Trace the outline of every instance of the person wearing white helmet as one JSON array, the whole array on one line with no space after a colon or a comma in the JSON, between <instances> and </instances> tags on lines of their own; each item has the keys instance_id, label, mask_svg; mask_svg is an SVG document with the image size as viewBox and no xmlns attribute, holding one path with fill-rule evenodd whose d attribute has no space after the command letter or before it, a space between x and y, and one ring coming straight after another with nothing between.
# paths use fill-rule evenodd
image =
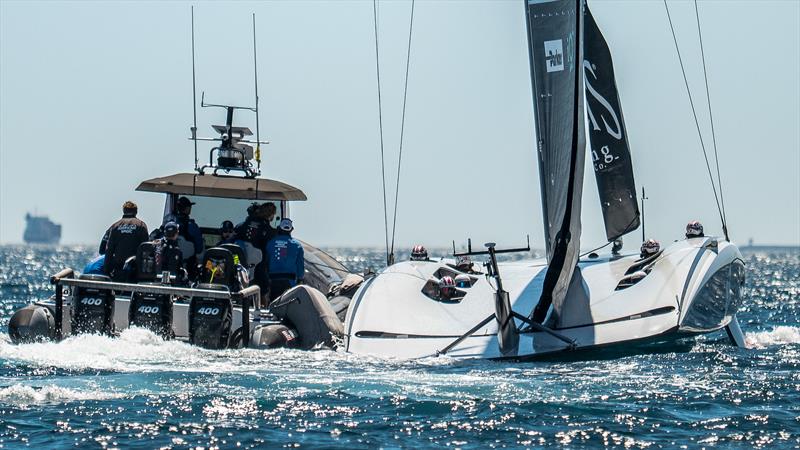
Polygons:
<instances>
[{"instance_id":1,"label":"person wearing white helmet","mask_svg":"<svg viewBox=\"0 0 800 450\"><path fill-rule=\"evenodd\" d=\"M467 275L464 274L460 274L455 277L454 281L457 288L470 288L472 285L472 279Z\"/></svg>"},{"instance_id":2,"label":"person wearing white helmet","mask_svg":"<svg viewBox=\"0 0 800 450\"><path fill-rule=\"evenodd\" d=\"M640 250L640 258L646 258L656 254L660 251L660 243L654 239L650 239L642 243Z\"/></svg>"},{"instance_id":3,"label":"person wearing white helmet","mask_svg":"<svg viewBox=\"0 0 800 450\"><path fill-rule=\"evenodd\" d=\"M448 276L444 276L438 281L439 291L439 295L441 299L448 300L454 297L456 293L456 286L455 282L452 277Z\"/></svg>"},{"instance_id":4,"label":"person wearing white helmet","mask_svg":"<svg viewBox=\"0 0 800 450\"><path fill-rule=\"evenodd\" d=\"M291 236L293 229L293 222L287 218L283 218L279 224L276 236L267 243L265 250L270 285L269 292L270 300L274 300L290 288L302 282L305 274L304 261L304 253L302 244Z\"/></svg>"},{"instance_id":5,"label":"person wearing white helmet","mask_svg":"<svg viewBox=\"0 0 800 450\"><path fill-rule=\"evenodd\" d=\"M427 249L422 245L417 244L412 248L411 257L411 261L429 261Z\"/></svg>"},{"instance_id":6,"label":"person wearing white helmet","mask_svg":"<svg viewBox=\"0 0 800 450\"><path fill-rule=\"evenodd\" d=\"M686 225L686 229L685 236L687 239L691 238L704 237L704 230L702 225L699 221L695 220L690 222Z\"/></svg>"},{"instance_id":7,"label":"person wearing white helmet","mask_svg":"<svg viewBox=\"0 0 800 450\"><path fill-rule=\"evenodd\" d=\"M462 272L473 273L473 263L469 255L463 255L456 257L455 266L456 269Z\"/></svg>"}]
</instances>

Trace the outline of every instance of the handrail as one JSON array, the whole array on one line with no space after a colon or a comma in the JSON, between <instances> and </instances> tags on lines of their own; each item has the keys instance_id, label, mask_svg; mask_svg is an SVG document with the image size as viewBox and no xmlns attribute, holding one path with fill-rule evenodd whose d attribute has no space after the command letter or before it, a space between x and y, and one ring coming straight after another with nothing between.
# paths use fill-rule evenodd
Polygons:
<instances>
[{"instance_id":1,"label":"handrail","mask_svg":"<svg viewBox=\"0 0 800 450\"><path fill-rule=\"evenodd\" d=\"M55 304L56 340L61 340L63 336L63 286L104 289L131 292L140 292L152 294L161 294L188 297L200 297L237 300L241 301L242 336L244 348L249 345L250 319L251 298L255 297L257 305L260 301L260 287L255 284L239 291L200 289L159 285L127 283L107 281L78 279L74 278L75 273L73 269L65 269L50 278L50 282L55 285Z\"/></svg>"}]
</instances>

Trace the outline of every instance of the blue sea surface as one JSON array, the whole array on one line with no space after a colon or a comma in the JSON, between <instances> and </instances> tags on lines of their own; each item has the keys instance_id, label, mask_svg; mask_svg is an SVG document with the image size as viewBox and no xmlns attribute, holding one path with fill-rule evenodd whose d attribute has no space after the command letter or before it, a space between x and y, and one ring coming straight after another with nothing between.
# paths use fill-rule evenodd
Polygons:
<instances>
[{"instance_id":1,"label":"blue sea surface","mask_svg":"<svg viewBox=\"0 0 800 450\"><path fill-rule=\"evenodd\" d=\"M33 300L51 296L48 277L63 267L82 268L95 249L82 247L1 246L0 255L0 448L340 448L583 448L612 447L639 448L800 448L800 251L775 249L746 252L747 278L745 301L739 316L750 348L740 349L728 345L724 332L701 337L690 345L655 353L610 357L600 354L594 360L520 363L452 360L446 357L407 361L367 358L334 351L260 350L208 351L175 341L164 341L144 329L125 330L118 338L79 335L57 343L11 345L5 327L13 311ZM380 267L381 252L355 249L331 249L331 253L353 268Z\"/></svg>"}]
</instances>

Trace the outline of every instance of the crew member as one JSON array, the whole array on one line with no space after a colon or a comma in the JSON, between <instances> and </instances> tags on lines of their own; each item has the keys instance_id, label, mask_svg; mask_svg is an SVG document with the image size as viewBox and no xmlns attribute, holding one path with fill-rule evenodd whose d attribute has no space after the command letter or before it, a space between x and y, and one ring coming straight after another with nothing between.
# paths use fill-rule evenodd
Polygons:
<instances>
[{"instance_id":1,"label":"crew member","mask_svg":"<svg viewBox=\"0 0 800 450\"><path fill-rule=\"evenodd\" d=\"M250 243L255 248L263 252L270 240L275 236L276 232L270 224L276 213L276 207L274 203L266 202L262 204L254 203L247 208L248 216L244 221L235 227L235 235L237 240ZM269 290L269 279L267 273L267 257L263 256L253 269L252 282L260 287L263 298L263 304L268 303L266 296ZM246 253L248 250L247 245L241 245ZM247 254L248 261L251 259L251 255Z\"/></svg>"},{"instance_id":2,"label":"crew member","mask_svg":"<svg viewBox=\"0 0 800 450\"><path fill-rule=\"evenodd\" d=\"M105 259L105 255L101 254L92 259L83 269L83 274L91 274L104 275L103 267Z\"/></svg>"},{"instance_id":3,"label":"crew member","mask_svg":"<svg viewBox=\"0 0 800 450\"><path fill-rule=\"evenodd\" d=\"M412 248L411 257L411 261L428 261L428 253L426 248L422 245L416 245Z\"/></svg>"},{"instance_id":4,"label":"crew member","mask_svg":"<svg viewBox=\"0 0 800 450\"><path fill-rule=\"evenodd\" d=\"M303 248L300 242L291 237L293 226L291 219L283 218L280 223L275 237L269 241L266 247L266 256L270 287L269 296L271 301L283 294L288 289L302 282L305 274Z\"/></svg>"},{"instance_id":5,"label":"crew member","mask_svg":"<svg viewBox=\"0 0 800 450\"><path fill-rule=\"evenodd\" d=\"M184 282L187 278L185 269L183 265L183 254L178 244L178 240L180 227L177 223L169 221L163 227L163 237L155 241L156 243L156 265L160 271L169 271L171 275L175 276L178 282Z\"/></svg>"},{"instance_id":6,"label":"crew member","mask_svg":"<svg viewBox=\"0 0 800 450\"><path fill-rule=\"evenodd\" d=\"M642 243L640 250L640 258L646 258L656 254L660 251L660 243L654 239L650 239Z\"/></svg>"},{"instance_id":7,"label":"crew member","mask_svg":"<svg viewBox=\"0 0 800 450\"><path fill-rule=\"evenodd\" d=\"M469 255L461 255L456 258L455 266L457 270L467 273L474 273L473 267L473 263Z\"/></svg>"},{"instance_id":8,"label":"crew member","mask_svg":"<svg viewBox=\"0 0 800 450\"><path fill-rule=\"evenodd\" d=\"M177 204L174 222L178 225L179 231L179 237L183 237L186 241L192 244L194 248L192 254L184 251L185 264L190 278L195 279L198 273L197 264L199 256L204 250L204 243L202 233L199 227L190 216L192 207L195 203L190 200L187 197L183 196L178 199Z\"/></svg>"},{"instance_id":9,"label":"crew member","mask_svg":"<svg viewBox=\"0 0 800 450\"><path fill-rule=\"evenodd\" d=\"M439 291L439 295L440 299L445 300L449 300L456 296L456 286L455 282L452 277L448 276L443 276L438 283Z\"/></svg>"},{"instance_id":10,"label":"crew member","mask_svg":"<svg viewBox=\"0 0 800 450\"><path fill-rule=\"evenodd\" d=\"M263 249L272 238L276 235L276 231L270 224L276 213L276 207L274 203L267 202L262 204L252 203L247 210L248 216L244 221L235 227L237 239L249 242L256 248Z\"/></svg>"},{"instance_id":11,"label":"crew member","mask_svg":"<svg viewBox=\"0 0 800 450\"><path fill-rule=\"evenodd\" d=\"M216 245L217 247L224 244L235 244L237 240L236 237L235 228L233 224L230 220L226 220L222 222L220 229L221 239Z\"/></svg>"},{"instance_id":12,"label":"crew member","mask_svg":"<svg viewBox=\"0 0 800 450\"><path fill-rule=\"evenodd\" d=\"M686 226L686 230L685 235L686 239L699 237L704 237L704 230L702 224L698 221L695 220L690 222Z\"/></svg>"},{"instance_id":13,"label":"crew member","mask_svg":"<svg viewBox=\"0 0 800 450\"><path fill-rule=\"evenodd\" d=\"M113 278L121 276L122 269L127 258L134 256L139 245L148 239L148 233L146 224L136 217L138 210L137 204L127 200L123 205L123 217L119 220L110 226L106 233L107 236L105 250L105 257L103 267L103 271Z\"/></svg>"}]
</instances>

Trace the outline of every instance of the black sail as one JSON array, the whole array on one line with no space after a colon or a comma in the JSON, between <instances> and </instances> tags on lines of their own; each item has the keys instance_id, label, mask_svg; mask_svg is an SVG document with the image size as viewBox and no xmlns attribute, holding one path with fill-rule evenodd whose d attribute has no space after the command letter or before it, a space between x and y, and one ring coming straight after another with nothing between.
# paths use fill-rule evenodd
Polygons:
<instances>
[{"instance_id":1,"label":"black sail","mask_svg":"<svg viewBox=\"0 0 800 450\"><path fill-rule=\"evenodd\" d=\"M552 303L556 315L560 311L579 256L581 227L580 218L583 173L585 154L582 80L579 62L583 61L581 39L582 0L526 0L526 9L530 60L536 123L537 144L548 268L545 276L541 298L530 317L539 323L543 321Z\"/></svg>"},{"instance_id":2,"label":"black sail","mask_svg":"<svg viewBox=\"0 0 800 450\"><path fill-rule=\"evenodd\" d=\"M603 215L607 239L612 241L639 227L640 223L638 206L629 146L614 75L613 63L609 49L587 5L584 11L584 37L583 41L584 55L583 66L586 107L589 124L589 142Z\"/></svg>"}]
</instances>

